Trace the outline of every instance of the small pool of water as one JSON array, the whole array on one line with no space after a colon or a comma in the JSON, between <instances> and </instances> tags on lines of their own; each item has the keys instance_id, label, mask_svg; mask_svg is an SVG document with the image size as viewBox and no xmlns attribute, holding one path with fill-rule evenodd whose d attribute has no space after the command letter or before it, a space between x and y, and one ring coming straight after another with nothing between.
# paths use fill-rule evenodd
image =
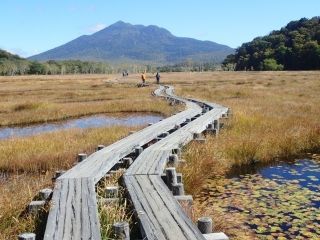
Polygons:
<instances>
[{"instance_id":1,"label":"small pool of water","mask_svg":"<svg viewBox=\"0 0 320 240\"><path fill-rule=\"evenodd\" d=\"M288 162L281 162L267 166L247 167L236 174L226 178L213 179L209 181L199 197L200 201L223 213L226 216L237 219L241 219L239 224L246 227L255 233L258 239L320 239L320 159L318 155L313 158L307 159L299 159Z\"/></svg>"},{"instance_id":2,"label":"small pool of water","mask_svg":"<svg viewBox=\"0 0 320 240\"><path fill-rule=\"evenodd\" d=\"M133 115L121 115L117 116L103 115L98 115L69 120L63 122L51 123L46 123L42 124L23 127L8 127L0 128L0 139L6 139L10 138L28 136L49 132L75 128L85 129L86 128L95 128L111 126L117 125L126 126L135 126L144 125L148 123L155 123L164 118L160 116L148 114L149 115L141 115L135 114Z\"/></svg>"}]
</instances>

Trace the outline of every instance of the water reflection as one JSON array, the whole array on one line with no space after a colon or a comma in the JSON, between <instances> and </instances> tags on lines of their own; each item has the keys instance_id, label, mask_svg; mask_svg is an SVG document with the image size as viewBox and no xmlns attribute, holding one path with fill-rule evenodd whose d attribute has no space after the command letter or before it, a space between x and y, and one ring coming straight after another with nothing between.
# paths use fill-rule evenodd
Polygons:
<instances>
[{"instance_id":1,"label":"water reflection","mask_svg":"<svg viewBox=\"0 0 320 240\"><path fill-rule=\"evenodd\" d=\"M16 137L29 136L47 132L57 131L66 129L77 128L83 129L88 128L96 128L110 126L118 125L127 126L133 126L144 125L148 123L154 123L164 118L158 115L139 115L135 114L133 115L119 116L115 116L99 115L70 120L64 122L54 123L48 123L23 127L10 127L0 128L0 139L4 139Z\"/></svg>"}]
</instances>

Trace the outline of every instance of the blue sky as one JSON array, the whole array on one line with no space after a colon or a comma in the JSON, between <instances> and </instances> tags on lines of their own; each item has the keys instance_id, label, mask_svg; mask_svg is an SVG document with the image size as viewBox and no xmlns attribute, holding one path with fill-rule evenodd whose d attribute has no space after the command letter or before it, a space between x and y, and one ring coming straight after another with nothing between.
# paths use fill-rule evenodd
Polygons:
<instances>
[{"instance_id":1,"label":"blue sky","mask_svg":"<svg viewBox=\"0 0 320 240\"><path fill-rule=\"evenodd\" d=\"M1 11L0 18L0 48L19 54L25 57L56 47L84 34L90 34L119 20L134 24L155 25L166 28L177 36L190 37L202 40L209 40L235 47L239 46L244 42L251 41L254 37L267 34L274 29L279 29L290 21L306 17L320 16L320 0L219 0L137 0L62 0L0 0L0 7Z\"/></svg>"}]
</instances>

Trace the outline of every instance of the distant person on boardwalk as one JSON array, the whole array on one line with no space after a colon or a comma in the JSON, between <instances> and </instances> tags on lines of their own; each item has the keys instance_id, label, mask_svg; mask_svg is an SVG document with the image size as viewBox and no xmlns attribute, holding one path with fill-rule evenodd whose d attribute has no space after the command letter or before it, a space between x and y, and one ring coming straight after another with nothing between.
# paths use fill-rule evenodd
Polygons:
<instances>
[{"instance_id":1,"label":"distant person on boardwalk","mask_svg":"<svg viewBox=\"0 0 320 240\"><path fill-rule=\"evenodd\" d=\"M145 72L141 75L142 82L144 85L146 80L146 76Z\"/></svg>"},{"instance_id":2,"label":"distant person on boardwalk","mask_svg":"<svg viewBox=\"0 0 320 240\"><path fill-rule=\"evenodd\" d=\"M158 85L160 82L160 75L158 71L156 74L156 81Z\"/></svg>"}]
</instances>

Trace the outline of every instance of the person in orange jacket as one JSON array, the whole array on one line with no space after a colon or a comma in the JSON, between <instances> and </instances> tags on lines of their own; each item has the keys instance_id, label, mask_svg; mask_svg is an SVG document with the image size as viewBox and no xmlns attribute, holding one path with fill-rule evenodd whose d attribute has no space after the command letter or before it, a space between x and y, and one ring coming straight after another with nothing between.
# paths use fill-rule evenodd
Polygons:
<instances>
[{"instance_id":1,"label":"person in orange jacket","mask_svg":"<svg viewBox=\"0 0 320 240\"><path fill-rule=\"evenodd\" d=\"M146 76L145 72L141 75L142 83L144 84L146 80Z\"/></svg>"}]
</instances>

